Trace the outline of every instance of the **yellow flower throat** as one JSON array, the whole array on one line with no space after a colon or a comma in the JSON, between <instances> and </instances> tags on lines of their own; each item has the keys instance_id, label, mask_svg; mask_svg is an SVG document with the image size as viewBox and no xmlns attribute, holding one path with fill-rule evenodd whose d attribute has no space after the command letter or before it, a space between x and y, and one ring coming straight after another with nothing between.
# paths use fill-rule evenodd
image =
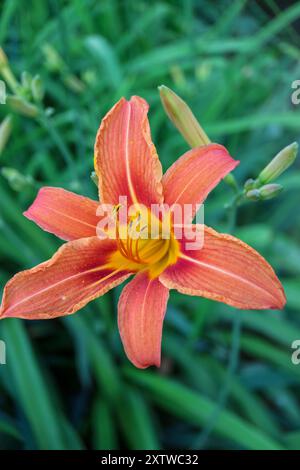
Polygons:
<instances>
[{"instance_id":1,"label":"yellow flower throat","mask_svg":"<svg viewBox=\"0 0 300 470\"><path fill-rule=\"evenodd\" d=\"M129 221L128 225L120 224L118 216L116 219L116 238L118 250L114 252L110 259L109 264L112 269L123 269L132 272L147 271L150 278L156 278L170 265L175 263L179 254L179 243L175 238L171 226L170 217L165 217L163 222L159 220L156 216L148 211L142 210L133 216L129 217ZM116 214L119 208L116 205Z\"/></svg>"}]
</instances>

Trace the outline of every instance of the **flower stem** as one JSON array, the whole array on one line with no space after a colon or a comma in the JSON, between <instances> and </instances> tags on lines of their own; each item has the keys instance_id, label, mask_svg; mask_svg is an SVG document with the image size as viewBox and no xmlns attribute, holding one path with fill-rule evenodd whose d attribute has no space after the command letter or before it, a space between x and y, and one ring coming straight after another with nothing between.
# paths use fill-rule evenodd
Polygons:
<instances>
[{"instance_id":1,"label":"flower stem","mask_svg":"<svg viewBox=\"0 0 300 470\"><path fill-rule=\"evenodd\" d=\"M230 395L233 378L238 366L240 346L240 339L242 323L242 315L240 310L236 310L232 325L232 338L230 354L225 379L217 400L216 405L209 418L205 427L194 443L193 448L200 449L204 448L219 419L222 412L225 407ZM228 227L229 231L233 231L236 225L238 203L244 198L242 193L238 192L235 196L232 202L228 208L229 212Z\"/></svg>"},{"instance_id":2,"label":"flower stem","mask_svg":"<svg viewBox=\"0 0 300 470\"><path fill-rule=\"evenodd\" d=\"M232 330L232 342L229 360L223 387L222 388L218 398L216 406L208 420L207 424L194 444L194 448L200 449L204 447L213 431L220 416L226 404L230 394L232 382L235 373L238 366L240 345L241 325L241 312L239 309L235 314Z\"/></svg>"}]
</instances>

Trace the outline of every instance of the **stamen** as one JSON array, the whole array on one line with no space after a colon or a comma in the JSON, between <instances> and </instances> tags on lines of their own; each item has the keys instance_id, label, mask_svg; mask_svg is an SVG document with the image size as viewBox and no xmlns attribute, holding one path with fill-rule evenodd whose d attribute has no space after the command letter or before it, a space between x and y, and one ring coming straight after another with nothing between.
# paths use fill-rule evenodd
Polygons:
<instances>
[{"instance_id":1,"label":"stamen","mask_svg":"<svg viewBox=\"0 0 300 470\"><path fill-rule=\"evenodd\" d=\"M119 220L117 216L116 225L116 231L117 245L120 252L124 257L127 257L127 253L126 248L120 236L119 229Z\"/></svg>"},{"instance_id":2,"label":"stamen","mask_svg":"<svg viewBox=\"0 0 300 470\"><path fill-rule=\"evenodd\" d=\"M158 238L148 240L147 236L142 237L146 230L150 230L151 227L148 213L145 217L140 213L130 217L127 226L121 226L118 213L120 206L115 206L116 222L116 235L118 251L121 256L129 261L140 266L133 266L133 270L140 271L147 268L151 274L157 276L168 262L170 257L166 256L173 245L173 243L170 239L169 241L163 239L161 228L160 229Z\"/></svg>"},{"instance_id":3,"label":"stamen","mask_svg":"<svg viewBox=\"0 0 300 470\"><path fill-rule=\"evenodd\" d=\"M136 253L135 255L139 263L140 262L141 264L142 260L140 259L138 247L140 238L139 237L136 241L135 248L135 253Z\"/></svg>"},{"instance_id":4,"label":"stamen","mask_svg":"<svg viewBox=\"0 0 300 470\"><path fill-rule=\"evenodd\" d=\"M139 256L138 253L138 249L137 249L139 237L137 239L133 238L133 224L135 221L135 233L138 227L138 224L141 218L141 214L140 213L137 217L133 217L129 222L128 227L128 234L126 246L124 249L126 252L128 257L133 261L137 263L141 263L142 261ZM135 254L134 252L134 248L133 243L135 240Z\"/></svg>"}]
</instances>

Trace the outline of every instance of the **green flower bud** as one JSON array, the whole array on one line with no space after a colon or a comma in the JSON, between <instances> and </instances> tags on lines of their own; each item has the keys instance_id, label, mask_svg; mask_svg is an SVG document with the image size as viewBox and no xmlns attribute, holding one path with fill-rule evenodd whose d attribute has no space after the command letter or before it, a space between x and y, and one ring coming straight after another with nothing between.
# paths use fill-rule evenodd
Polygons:
<instances>
[{"instance_id":1,"label":"green flower bud","mask_svg":"<svg viewBox=\"0 0 300 470\"><path fill-rule=\"evenodd\" d=\"M5 54L3 49L0 46L0 68L4 67L5 65L7 68L8 64L8 60L6 54Z\"/></svg>"},{"instance_id":2,"label":"green flower bud","mask_svg":"<svg viewBox=\"0 0 300 470\"><path fill-rule=\"evenodd\" d=\"M1 47L0 48L0 73L4 79L13 91L15 92L19 89L19 85L9 66L9 63L6 55Z\"/></svg>"},{"instance_id":3,"label":"green flower bud","mask_svg":"<svg viewBox=\"0 0 300 470\"><path fill-rule=\"evenodd\" d=\"M232 173L228 173L223 179L226 183L227 184L232 187L235 191L238 191L239 188L236 180Z\"/></svg>"},{"instance_id":4,"label":"green flower bud","mask_svg":"<svg viewBox=\"0 0 300 470\"><path fill-rule=\"evenodd\" d=\"M251 179L246 180L245 185L244 183L244 188L247 192L248 191L255 188L256 181L255 180L250 178Z\"/></svg>"},{"instance_id":5,"label":"green flower bud","mask_svg":"<svg viewBox=\"0 0 300 470\"><path fill-rule=\"evenodd\" d=\"M192 148L202 146L209 145L210 140L187 104L176 94L166 86L163 85L158 87L162 103L166 113L170 119L186 141ZM236 178L230 173L222 179L237 192L239 189Z\"/></svg>"},{"instance_id":6,"label":"green flower bud","mask_svg":"<svg viewBox=\"0 0 300 470\"><path fill-rule=\"evenodd\" d=\"M245 195L246 198L252 200L252 201L256 201L260 200L260 191L257 189L254 189L247 191Z\"/></svg>"},{"instance_id":7,"label":"green flower bud","mask_svg":"<svg viewBox=\"0 0 300 470\"><path fill-rule=\"evenodd\" d=\"M285 170L291 166L295 159L297 155L298 149L298 143L294 142L280 151L262 171L259 175L257 180L260 185L263 185L272 181L278 178Z\"/></svg>"},{"instance_id":8,"label":"green flower bud","mask_svg":"<svg viewBox=\"0 0 300 470\"><path fill-rule=\"evenodd\" d=\"M46 64L50 70L55 71L61 71L66 68L66 65L61 57L55 49L54 47L53 47L49 44L45 44L42 48L46 61Z\"/></svg>"},{"instance_id":9,"label":"green flower bud","mask_svg":"<svg viewBox=\"0 0 300 470\"><path fill-rule=\"evenodd\" d=\"M283 188L281 185L273 183L274 184L268 184L256 189L251 189L246 192L245 197L253 201L264 200L268 200L276 197L282 192Z\"/></svg>"},{"instance_id":10,"label":"green flower bud","mask_svg":"<svg viewBox=\"0 0 300 470\"><path fill-rule=\"evenodd\" d=\"M32 95L35 101L40 102L43 100L44 94L44 89L41 77L38 75L36 75L33 79L31 83L31 89Z\"/></svg>"},{"instance_id":11,"label":"green flower bud","mask_svg":"<svg viewBox=\"0 0 300 470\"><path fill-rule=\"evenodd\" d=\"M39 112L39 109L34 105L33 105L22 98L18 96L14 95L7 97L7 103L13 111L22 115L24 115L30 117L34 117L38 116Z\"/></svg>"},{"instance_id":12,"label":"green flower bud","mask_svg":"<svg viewBox=\"0 0 300 470\"><path fill-rule=\"evenodd\" d=\"M2 122L0 126L0 155L1 155L11 134L12 128L12 116L10 115L8 115Z\"/></svg>"},{"instance_id":13,"label":"green flower bud","mask_svg":"<svg viewBox=\"0 0 300 470\"><path fill-rule=\"evenodd\" d=\"M32 77L27 71L23 71L21 75L21 83L22 85L26 91L30 90L31 85Z\"/></svg>"},{"instance_id":14,"label":"green flower bud","mask_svg":"<svg viewBox=\"0 0 300 470\"><path fill-rule=\"evenodd\" d=\"M166 113L170 119L177 128L187 142L192 147L203 146L209 144L210 140L202 128L189 107L179 96L166 86L162 85L159 89L161 100Z\"/></svg>"},{"instance_id":15,"label":"green flower bud","mask_svg":"<svg viewBox=\"0 0 300 470\"><path fill-rule=\"evenodd\" d=\"M27 189L34 184L33 179L29 176L22 175L19 171L13 168L7 167L2 167L1 172L2 176L7 180L12 189L18 192L20 192Z\"/></svg>"},{"instance_id":16,"label":"green flower bud","mask_svg":"<svg viewBox=\"0 0 300 470\"><path fill-rule=\"evenodd\" d=\"M259 189L260 197L262 200L266 200L271 199L276 197L282 192L283 188L281 185L273 183L274 184L268 184L263 186Z\"/></svg>"}]
</instances>

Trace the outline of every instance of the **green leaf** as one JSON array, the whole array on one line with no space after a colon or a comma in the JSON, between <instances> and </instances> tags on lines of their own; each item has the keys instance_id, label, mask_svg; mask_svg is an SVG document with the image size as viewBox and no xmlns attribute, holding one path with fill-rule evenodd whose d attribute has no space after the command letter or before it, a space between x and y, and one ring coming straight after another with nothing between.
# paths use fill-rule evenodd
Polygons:
<instances>
[{"instance_id":1,"label":"green leaf","mask_svg":"<svg viewBox=\"0 0 300 470\"><path fill-rule=\"evenodd\" d=\"M96 399L93 409L92 418L93 444L93 448L96 450L111 450L118 449L118 440L117 436L116 423L109 403L99 396Z\"/></svg>"},{"instance_id":2,"label":"green leaf","mask_svg":"<svg viewBox=\"0 0 300 470\"><path fill-rule=\"evenodd\" d=\"M29 423L36 442L38 449L60 450L65 448L63 444L63 438L61 424L57 417L56 410L53 406L46 385L43 380L39 366L33 350L22 322L15 319L8 319L3 324L3 334L7 347L7 367L14 382L16 398L20 405L23 409Z\"/></svg>"},{"instance_id":3,"label":"green leaf","mask_svg":"<svg viewBox=\"0 0 300 470\"><path fill-rule=\"evenodd\" d=\"M157 376L150 372L142 372L129 368L124 371L129 380L141 386L149 393L149 397L163 409L169 412L184 421L202 427L206 422L215 408L215 403L203 396L173 380ZM268 450L278 450L283 448L280 444L253 426L232 413L224 410L220 414L217 423L215 423L214 432L245 449Z\"/></svg>"},{"instance_id":4,"label":"green leaf","mask_svg":"<svg viewBox=\"0 0 300 470\"><path fill-rule=\"evenodd\" d=\"M143 397L141 392L135 389L127 387L124 387L124 396L122 402L119 407L119 419L120 419L124 434L130 448L136 450L140 449L157 450L161 448L160 444L158 443L156 430L154 426L149 405L147 401Z\"/></svg>"}]
</instances>

